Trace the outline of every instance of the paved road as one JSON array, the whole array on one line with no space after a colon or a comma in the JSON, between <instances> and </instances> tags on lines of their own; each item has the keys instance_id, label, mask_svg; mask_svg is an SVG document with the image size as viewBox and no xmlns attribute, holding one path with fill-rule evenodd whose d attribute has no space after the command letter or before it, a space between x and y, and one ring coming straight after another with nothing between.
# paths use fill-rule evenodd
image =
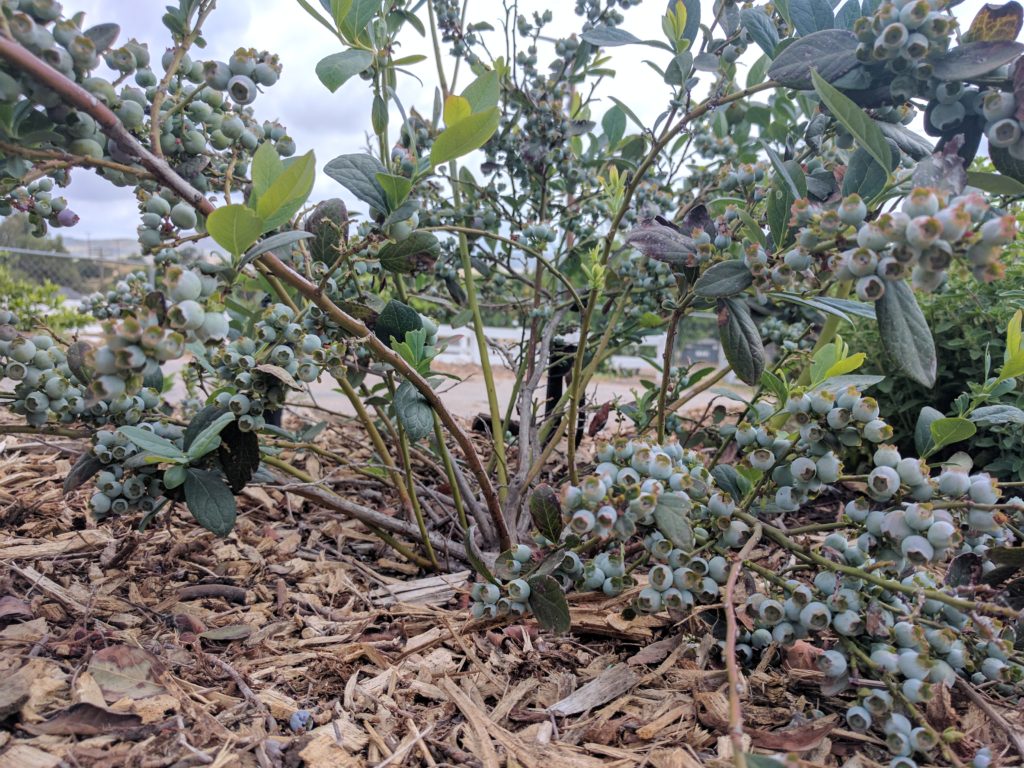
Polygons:
<instances>
[{"instance_id":1,"label":"paved road","mask_svg":"<svg viewBox=\"0 0 1024 768\"><path fill-rule=\"evenodd\" d=\"M441 399L454 414L467 419L489 411L487 392L480 369L475 367L451 367L446 371L458 376L459 380L451 379L440 386ZM639 377L617 378L600 376L595 378L587 389L587 403L600 404L617 399L626 404L635 400L633 391L643 392ZM347 415L355 415L347 397L335 389L334 381L325 376L324 381L312 383L309 395L294 394L289 401L294 404L313 403L332 412ZM503 368L495 368L494 373L496 391L503 415L511 396L515 379L511 372ZM702 410L712 399L719 397L723 404L737 403L706 391L695 398L691 407ZM179 379L169 396L172 401L181 397L184 391ZM177 372L181 366L181 362L165 365L165 373ZM544 388L543 381L534 397L537 402L543 401ZM606 429L614 430L615 422L611 419Z\"/></svg>"}]
</instances>

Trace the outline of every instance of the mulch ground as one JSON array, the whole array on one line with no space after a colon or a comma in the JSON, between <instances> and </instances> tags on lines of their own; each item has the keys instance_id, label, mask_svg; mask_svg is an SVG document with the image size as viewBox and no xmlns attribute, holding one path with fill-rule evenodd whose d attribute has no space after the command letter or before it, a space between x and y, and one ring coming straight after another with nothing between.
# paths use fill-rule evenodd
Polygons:
<instances>
[{"instance_id":1,"label":"mulch ground","mask_svg":"<svg viewBox=\"0 0 1024 768\"><path fill-rule=\"evenodd\" d=\"M215 766L291 767L414 766L690 768L703 765L731 765L725 678L716 641L721 614L712 606L678 624L665 616L623 618L629 598L572 597L573 632L561 638L539 632L533 620L473 623L465 609L470 573L422 574L382 545L360 525L268 487L247 489L237 527L227 539L217 539L181 513L140 535L125 520L94 524L85 511L86 492L63 498L60 487L78 447L64 440L0 437L0 768ZM756 751L795 751L794 765L877 766L889 762L880 740L848 731L839 716L846 704L820 696L820 676L797 650L780 667L763 665L745 677L744 710L747 743ZM1024 729L1021 713L1004 711L1004 726L954 691L928 711L935 725L964 731L968 745L989 744L1006 756L1001 765L1018 764L1005 729ZM360 485L342 471L330 479L362 503L394 514L397 507L382 488ZM329 431L319 438L329 446L346 440L344 431Z\"/></svg>"}]
</instances>

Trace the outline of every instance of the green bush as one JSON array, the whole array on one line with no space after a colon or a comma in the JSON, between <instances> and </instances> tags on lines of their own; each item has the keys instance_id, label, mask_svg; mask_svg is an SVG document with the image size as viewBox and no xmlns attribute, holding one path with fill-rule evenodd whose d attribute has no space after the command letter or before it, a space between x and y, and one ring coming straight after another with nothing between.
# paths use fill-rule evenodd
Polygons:
<instances>
[{"instance_id":1,"label":"green bush","mask_svg":"<svg viewBox=\"0 0 1024 768\"><path fill-rule=\"evenodd\" d=\"M1024 307L1024 263L1014 248L1003 255L1006 278L988 284L976 280L963 268L951 270L948 281L942 289L930 294L918 294L919 302L933 332L938 356L938 373L934 389L929 389L900 374L884 352L876 323L860 322L853 331L848 331L851 349L867 354L866 372L884 374L887 378L875 387L880 400L886 403L886 418L893 425L897 444L903 450L912 450L915 424L922 406L930 406L946 413L950 411L953 401L973 383L982 383L991 372L986 372L986 357L990 356L993 366L1000 363L1007 323L1017 308ZM1016 424L981 427L974 437L958 446L972 455L978 466L1001 478L1017 477L1024 468L1024 436ZM1024 399L1017 391L1003 397L998 402L1022 407Z\"/></svg>"},{"instance_id":2,"label":"green bush","mask_svg":"<svg viewBox=\"0 0 1024 768\"><path fill-rule=\"evenodd\" d=\"M40 319L45 317L45 325L54 331L85 326L91 319L77 310L66 305L65 298L56 284L46 279L41 283L24 279L13 274L8 266L0 264L0 306L13 311L19 319L18 326L20 330L30 330L37 326Z\"/></svg>"}]
</instances>

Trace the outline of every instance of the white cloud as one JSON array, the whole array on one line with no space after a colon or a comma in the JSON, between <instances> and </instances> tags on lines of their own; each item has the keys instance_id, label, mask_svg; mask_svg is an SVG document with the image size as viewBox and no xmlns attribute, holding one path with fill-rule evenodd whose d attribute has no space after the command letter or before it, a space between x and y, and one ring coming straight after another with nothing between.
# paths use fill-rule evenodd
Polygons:
<instances>
[{"instance_id":1,"label":"white cloud","mask_svg":"<svg viewBox=\"0 0 1024 768\"><path fill-rule=\"evenodd\" d=\"M226 59L238 45L269 50L279 54L284 66L281 80L255 102L258 116L279 119L289 130L300 152L315 149L319 167L338 154L361 151L365 146L372 97L366 83L353 79L332 95L318 81L313 70L320 58L340 49L340 43L321 26L308 17L295 0L220 0L206 28L207 48L195 56ZM669 92L644 58L664 63L668 54L650 47L610 48L611 65L618 75L602 85L594 112L598 119L611 104L607 97L613 95L629 103L645 123L651 125L663 109ZM83 221L68 235L99 238L132 236L137 223L131 189L115 189L90 172L79 170L66 194ZM122 40L132 36L150 45L156 71L169 37L160 20L164 4L161 0L66 0L67 11L84 10L90 23L113 20L122 25ZM414 106L423 114L431 113L437 77L430 59L411 68L423 84L406 75L400 79L398 93L406 109ZM649 0L625 13L624 28L643 38L661 38L660 18L666 5L664 0ZM553 3L548 0L519 0L519 11L528 16L551 7L557 16L546 32L561 37L579 29L582 20L574 14L572 2ZM497 28L503 15L497 0L469 3L469 19L490 21ZM401 55L430 54L429 44L410 29L405 30ZM313 194L316 199L346 194L334 181L320 173ZM956 8L965 28L983 0L968 0ZM497 32L488 40L493 53L500 54L505 46ZM468 68L460 67L460 86L468 82Z\"/></svg>"}]
</instances>

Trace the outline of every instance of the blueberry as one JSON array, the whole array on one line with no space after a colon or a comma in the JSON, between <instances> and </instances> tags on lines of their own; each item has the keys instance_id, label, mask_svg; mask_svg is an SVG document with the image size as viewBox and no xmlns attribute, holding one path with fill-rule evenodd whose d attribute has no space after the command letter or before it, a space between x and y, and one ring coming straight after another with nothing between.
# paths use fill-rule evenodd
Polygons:
<instances>
[{"instance_id":1,"label":"blueberry","mask_svg":"<svg viewBox=\"0 0 1024 768\"><path fill-rule=\"evenodd\" d=\"M823 653L818 657L816 663L820 671L828 678L836 678L841 676L847 671L848 665L846 657L840 651L830 650Z\"/></svg>"}]
</instances>

